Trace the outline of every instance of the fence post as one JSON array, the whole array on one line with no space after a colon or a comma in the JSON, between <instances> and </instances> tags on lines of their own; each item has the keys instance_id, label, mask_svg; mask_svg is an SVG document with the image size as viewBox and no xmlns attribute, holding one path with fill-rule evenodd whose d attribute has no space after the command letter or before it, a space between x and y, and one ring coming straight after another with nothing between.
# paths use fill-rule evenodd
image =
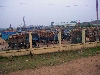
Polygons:
<instances>
[{"instance_id":1,"label":"fence post","mask_svg":"<svg viewBox=\"0 0 100 75\"><path fill-rule=\"evenodd\" d=\"M59 31L58 36L59 43L60 49L61 52L61 31Z\"/></svg>"},{"instance_id":2,"label":"fence post","mask_svg":"<svg viewBox=\"0 0 100 75\"><path fill-rule=\"evenodd\" d=\"M85 33L85 29L82 29L82 37L83 49L85 46L86 38Z\"/></svg>"},{"instance_id":3,"label":"fence post","mask_svg":"<svg viewBox=\"0 0 100 75\"><path fill-rule=\"evenodd\" d=\"M82 43L85 44L85 29L82 29Z\"/></svg>"},{"instance_id":4,"label":"fence post","mask_svg":"<svg viewBox=\"0 0 100 75\"><path fill-rule=\"evenodd\" d=\"M30 51L32 48L32 34L31 33L33 32L29 32L29 39L30 47Z\"/></svg>"}]
</instances>

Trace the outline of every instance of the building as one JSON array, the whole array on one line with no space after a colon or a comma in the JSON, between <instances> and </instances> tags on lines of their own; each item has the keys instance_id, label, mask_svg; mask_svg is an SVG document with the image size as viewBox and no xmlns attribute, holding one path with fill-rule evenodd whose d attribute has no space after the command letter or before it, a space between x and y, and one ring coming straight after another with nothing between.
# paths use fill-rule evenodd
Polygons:
<instances>
[{"instance_id":1,"label":"building","mask_svg":"<svg viewBox=\"0 0 100 75\"><path fill-rule=\"evenodd\" d=\"M97 20L93 21L91 21L91 25L92 23L95 27L97 24ZM98 20L98 24L100 27L100 20Z\"/></svg>"},{"instance_id":2,"label":"building","mask_svg":"<svg viewBox=\"0 0 100 75\"><path fill-rule=\"evenodd\" d=\"M97 20L89 22L85 22L78 24L82 26L82 25L87 26L88 25L92 25L96 26L97 24ZM100 20L98 20L98 24L100 27Z\"/></svg>"},{"instance_id":3,"label":"building","mask_svg":"<svg viewBox=\"0 0 100 75\"><path fill-rule=\"evenodd\" d=\"M16 31L12 30L5 30L1 32L1 36L3 38L1 39L8 40L9 36L13 34L16 34Z\"/></svg>"},{"instance_id":4,"label":"building","mask_svg":"<svg viewBox=\"0 0 100 75\"><path fill-rule=\"evenodd\" d=\"M11 23L10 26L8 29L2 31L1 34L2 39L7 40L8 40L9 36L13 34L16 34L18 32L15 30L13 30L12 26L11 28Z\"/></svg>"},{"instance_id":5,"label":"building","mask_svg":"<svg viewBox=\"0 0 100 75\"><path fill-rule=\"evenodd\" d=\"M75 23L69 23L64 25L65 26L70 26L68 27L72 26L75 26L77 24Z\"/></svg>"}]
</instances>

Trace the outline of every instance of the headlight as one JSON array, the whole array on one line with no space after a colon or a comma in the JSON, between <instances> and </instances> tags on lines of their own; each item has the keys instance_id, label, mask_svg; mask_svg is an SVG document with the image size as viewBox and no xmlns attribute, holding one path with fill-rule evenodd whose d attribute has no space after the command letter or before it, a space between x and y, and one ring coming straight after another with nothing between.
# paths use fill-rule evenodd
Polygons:
<instances>
[{"instance_id":1,"label":"headlight","mask_svg":"<svg viewBox=\"0 0 100 75\"><path fill-rule=\"evenodd\" d=\"M16 43L15 45L17 45Z\"/></svg>"},{"instance_id":2,"label":"headlight","mask_svg":"<svg viewBox=\"0 0 100 75\"><path fill-rule=\"evenodd\" d=\"M24 42L24 44L25 44L25 43Z\"/></svg>"},{"instance_id":3,"label":"headlight","mask_svg":"<svg viewBox=\"0 0 100 75\"><path fill-rule=\"evenodd\" d=\"M21 42L21 44L22 44L22 43Z\"/></svg>"}]
</instances>

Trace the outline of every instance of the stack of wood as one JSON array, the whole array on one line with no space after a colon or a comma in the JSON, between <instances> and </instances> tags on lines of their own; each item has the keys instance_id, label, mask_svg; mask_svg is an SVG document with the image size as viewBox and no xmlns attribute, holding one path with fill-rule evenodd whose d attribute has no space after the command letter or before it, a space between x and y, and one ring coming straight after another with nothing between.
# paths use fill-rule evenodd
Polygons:
<instances>
[{"instance_id":1,"label":"stack of wood","mask_svg":"<svg viewBox=\"0 0 100 75\"><path fill-rule=\"evenodd\" d=\"M80 29L73 29L71 32L71 42L74 43L81 43L82 39L82 30Z\"/></svg>"},{"instance_id":2,"label":"stack of wood","mask_svg":"<svg viewBox=\"0 0 100 75\"><path fill-rule=\"evenodd\" d=\"M21 33L19 34L15 34L10 36L9 38L9 42L14 43L23 42L26 38L26 34L25 33Z\"/></svg>"},{"instance_id":3,"label":"stack of wood","mask_svg":"<svg viewBox=\"0 0 100 75\"><path fill-rule=\"evenodd\" d=\"M8 45L7 42L0 37L0 50L4 50L8 49Z\"/></svg>"},{"instance_id":4,"label":"stack of wood","mask_svg":"<svg viewBox=\"0 0 100 75\"><path fill-rule=\"evenodd\" d=\"M94 42L95 40L94 33L94 29L93 28L89 28L88 30L88 34L90 42Z\"/></svg>"},{"instance_id":5,"label":"stack of wood","mask_svg":"<svg viewBox=\"0 0 100 75\"><path fill-rule=\"evenodd\" d=\"M100 42L100 27L98 30L98 34L99 40Z\"/></svg>"},{"instance_id":6,"label":"stack of wood","mask_svg":"<svg viewBox=\"0 0 100 75\"><path fill-rule=\"evenodd\" d=\"M6 43L7 42L0 37L0 45L2 45Z\"/></svg>"}]
</instances>

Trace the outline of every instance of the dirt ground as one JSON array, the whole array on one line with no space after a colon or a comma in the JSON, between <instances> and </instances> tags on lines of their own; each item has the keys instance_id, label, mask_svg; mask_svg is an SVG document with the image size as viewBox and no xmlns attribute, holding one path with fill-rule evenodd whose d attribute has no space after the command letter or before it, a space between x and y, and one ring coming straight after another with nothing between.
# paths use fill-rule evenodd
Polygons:
<instances>
[{"instance_id":1,"label":"dirt ground","mask_svg":"<svg viewBox=\"0 0 100 75\"><path fill-rule=\"evenodd\" d=\"M100 54L98 55L86 58L79 59L68 62L60 65L55 66L43 67L38 69L32 70L33 69L27 70L14 72L7 74L10 75L100 75Z\"/></svg>"}]
</instances>

